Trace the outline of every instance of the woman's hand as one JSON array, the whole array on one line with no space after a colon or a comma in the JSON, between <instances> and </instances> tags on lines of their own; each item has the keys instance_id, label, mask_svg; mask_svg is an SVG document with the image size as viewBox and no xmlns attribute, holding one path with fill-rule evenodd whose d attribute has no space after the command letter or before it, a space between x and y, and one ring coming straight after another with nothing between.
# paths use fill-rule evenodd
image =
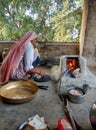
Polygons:
<instances>
[{"instance_id":1,"label":"woman's hand","mask_svg":"<svg viewBox=\"0 0 96 130\"><path fill-rule=\"evenodd\" d=\"M41 70L40 69L38 74L42 76L45 76L45 72Z\"/></svg>"},{"instance_id":2,"label":"woman's hand","mask_svg":"<svg viewBox=\"0 0 96 130\"><path fill-rule=\"evenodd\" d=\"M45 76L46 75L45 72L39 69L34 68L32 69L26 73L33 74L31 73L42 75L40 76Z\"/></svg>"}]
</instances>

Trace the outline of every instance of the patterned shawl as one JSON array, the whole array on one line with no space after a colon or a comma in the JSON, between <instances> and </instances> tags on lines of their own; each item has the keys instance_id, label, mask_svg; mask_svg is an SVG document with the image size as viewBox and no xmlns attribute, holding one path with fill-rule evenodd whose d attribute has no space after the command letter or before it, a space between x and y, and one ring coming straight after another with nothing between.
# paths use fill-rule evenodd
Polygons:
<instances>
[{"instance_id":1,"label":"patterned shawl","mask_svg":"<svg viewBox=\"0 0 96 130\"><path fill-rule=\"evenodd\" d=\"M8 54L5 58L3 62L2 63L0 70L0 83L2 84L7 83L10 77L11 72L13 69L15 73L16 68L18 67L22 57L24 54L27 43L31 40L35 40L33 39L37 38L37 34L34 32L29 32L25 34L21 39L21 40L15 43L10 50Z\"/></svg>"}]
</instances>

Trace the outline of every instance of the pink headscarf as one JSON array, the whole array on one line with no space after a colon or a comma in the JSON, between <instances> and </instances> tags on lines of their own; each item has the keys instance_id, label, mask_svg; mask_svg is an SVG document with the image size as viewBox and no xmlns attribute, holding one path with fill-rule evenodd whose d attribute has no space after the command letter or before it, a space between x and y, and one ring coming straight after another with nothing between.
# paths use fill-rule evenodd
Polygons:
<instances>
[{"instance_id":1,"label":"pink headscarf","mask_svg":"<svg viewBox=\"0 0 96 130\"><path fill-rule=\"evenodd\" d=\"M10 51L4 60L1 66L0 75L0 83L2 84L8 82L8 81L10 77L11 72L14 68L14 72L15 71L19 64L22 56L24 55L25 49L28 42L35 39L36 37L37 39L37 34L34 32L29 32L27 33L22 37L20 41L19 41L13 45Z\"/></svg>"}]
</instances>

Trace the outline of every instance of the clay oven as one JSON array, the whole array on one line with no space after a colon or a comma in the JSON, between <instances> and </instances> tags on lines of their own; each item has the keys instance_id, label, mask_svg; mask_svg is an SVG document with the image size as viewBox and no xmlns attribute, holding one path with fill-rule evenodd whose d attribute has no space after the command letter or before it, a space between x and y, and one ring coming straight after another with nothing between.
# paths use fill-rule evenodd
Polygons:
<instances>
[{"instance_id":1,"label":"clay oven","mask_svg":"<svg viewBox=\"0 0 96 130\"><path fill-rule=\"evenodd\" d=\"M60 65L59 65L61 70L61 74L65 71L67 72L65 73L64 74L61 78L59 83L58 84L59 91L61 91L61 93L65 92L65 90L66 86L73 85L78 86L76 87L81 87L82 89L83 84L87 84L91 87L96 87L96 76L92 74L88 67L87 66L87 62L86 58L82 57L83 56L73 55L63 55L65 56L61 56L60 61ZM71 70L71 74L70 72Z\"/></svg>"}]
</instances>

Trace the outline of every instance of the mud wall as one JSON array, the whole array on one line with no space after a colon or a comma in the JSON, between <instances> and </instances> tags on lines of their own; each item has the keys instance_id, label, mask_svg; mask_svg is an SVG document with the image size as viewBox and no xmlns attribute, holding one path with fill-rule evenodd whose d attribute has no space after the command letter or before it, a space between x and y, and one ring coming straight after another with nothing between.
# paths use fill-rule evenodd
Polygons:
<instances>
[{"instance_id":1,"label":"mud wall","mask_svg":"<svg viewBox=\"0 0 96 130\"><path fill-rule=\"evenodd\" d=\"M43 43L41 43L38 45L38 49L42 59L49 59L58 61L61 55L78 55L79 53L79 44L77 43L45 43L47 44ZM0 44L0 51L1 51L5 48L9 48L13 45L14 41L1 41Z\"/></svg>"}]
</instances>

